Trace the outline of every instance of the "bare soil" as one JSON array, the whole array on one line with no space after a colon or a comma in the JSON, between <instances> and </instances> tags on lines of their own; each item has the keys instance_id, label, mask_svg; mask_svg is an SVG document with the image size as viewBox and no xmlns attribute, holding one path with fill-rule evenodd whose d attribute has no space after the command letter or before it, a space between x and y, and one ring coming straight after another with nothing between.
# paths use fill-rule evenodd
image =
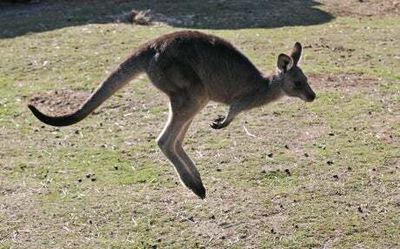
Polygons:
<instances>
[{"instance_id":1,"label":"bare soil","mask_svg":"<svg viewBox=\"0 0 400 249\"><path fill-rule=\"evenodd\" d=\"M86 91L78 90L60 89L62 90L55 90L44 92L45 93L36 94L30 97L29 103L37 107L41 110L46 113L50 113L56 116L64 115L71 112L76 109L90 96L90 92Z\"/></svg>"}]
</instances>

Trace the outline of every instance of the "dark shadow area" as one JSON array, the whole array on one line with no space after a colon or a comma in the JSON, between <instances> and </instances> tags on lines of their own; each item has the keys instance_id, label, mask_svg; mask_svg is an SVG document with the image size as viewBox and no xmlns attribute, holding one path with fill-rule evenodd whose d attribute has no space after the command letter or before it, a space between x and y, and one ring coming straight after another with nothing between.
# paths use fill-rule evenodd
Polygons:
<instances>
[{"instance_id":1,"label":"dark shadow area","mask_svg":"<svg viewBox=\"0 0 400 249\"><path fill-rule=\"evenodd\" d=\"M0 2L0 38L11 38L27 34L54 30L65 27L95 23L99 24L115 22L125 13L129 13L132 9L139 10L145 10L150 9L155 21L159 21L175 27L194 29L236 29L259 28L272 28L288 26L300 26L320 24L331 20L335 17L315 7L320 4L313 0L288 0L284 1L274 0L205 0L201 1L195 0L116 0L110 1L92 0L82 1L72 0L68 1L56 0L37 0L29 3L10 3Z\"/></svg>"}]
</instances>

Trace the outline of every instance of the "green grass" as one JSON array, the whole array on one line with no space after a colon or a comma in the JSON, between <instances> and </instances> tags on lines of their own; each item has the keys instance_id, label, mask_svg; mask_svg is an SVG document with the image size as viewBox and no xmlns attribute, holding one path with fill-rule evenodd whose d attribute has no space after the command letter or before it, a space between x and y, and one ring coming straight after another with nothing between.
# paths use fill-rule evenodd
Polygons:
<instances>
[{"instance_id":1,"label":"green grass","mask_svg":"<svg viewBox=\"0 0 400 249\"><path fill-rule=\"evenodd\" d=\"M204 32L215 34L233 42L260 68L267 72L274 70L277 54L290 50L296 40L306 45L302 66L318 96L312 104L286 98L276 103L242 114L227 129L215 131L208 127L211 120L226 111L226 107L211 103L195 119L186 140L185 148L197 164L208 192L206 200L200 200L180 184L174 171L154 142L167 118L167 98L153 87L145 77L136 80L109 100L93 115L72 127L56 128L43 125L36 120L26 107L30 97L51 90L69 89L90 92L125 57L142 43L159 35L185 28L178 25L142 26L112 22L113 18L132 7L127 0L114 9L112 3L74 7L63 1L54 1L55 12L41 12L36 15L21 7L0 14L0 147L0 248L325 248L398 248L400 239L399 180L400 131L399 118L400 75L398 68L400 51L397 42L400 38L399 16L394 14L371 16L339 15L314 25L298 25L269 27L251 26L251 19L242 19L243 29L223 29L216 10L210 10L209 20L196 27L209 26ZM187 4L167 4L163 2L155 9L165 14L181 17L193 12ZM228 10L236 17L247 1L233 1ZM62 17L57 6L70 7ZM321 5L321 9L330 13L329 5ZM137 3L139 10L147 7L145 3ZM208 5L202 4L201 8L204 12ZM243 125L253 136L247 135Z\"/></svg>"}]
</instances>

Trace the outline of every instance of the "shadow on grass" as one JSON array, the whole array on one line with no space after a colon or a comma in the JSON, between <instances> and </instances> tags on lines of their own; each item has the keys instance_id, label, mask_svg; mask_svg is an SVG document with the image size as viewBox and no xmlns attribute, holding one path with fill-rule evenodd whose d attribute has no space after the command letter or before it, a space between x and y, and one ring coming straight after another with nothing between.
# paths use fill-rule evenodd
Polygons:
<instances>
[{"instance_id":1,"label":"shadow on grass","mask_svg":"<svg viewBox=\"0 0 400 249\"><path fill-rule=\"evenodd\" d=\"M111 1L91 0L84 1L68 0L40 0L32 3L18 4L0 4L0 38L12 38L31 33L44 32L71 26L77 26L92 23L100 24L114 22L123 14L135 9L142 10L150 9L152 13L163 16L163 21L174 27L193 29L236 29L259 28L272 28L288 26L300 26L320 24L331 20L335 17L315 7L321 4L313 0L288 0L284 1L276 0L206 0L202 1L194 0L141 0L115 0Z\"/></svg>"}]
</instances>

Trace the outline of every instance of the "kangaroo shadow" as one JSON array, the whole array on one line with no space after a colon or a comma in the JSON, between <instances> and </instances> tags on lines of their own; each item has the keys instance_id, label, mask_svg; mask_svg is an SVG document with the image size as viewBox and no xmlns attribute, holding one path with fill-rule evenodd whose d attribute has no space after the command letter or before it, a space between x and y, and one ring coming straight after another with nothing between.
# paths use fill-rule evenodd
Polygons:
<instances>
[{"instance_id":1,"label":"kangaroo shadow","mask_svg":"<svg viewBox=\"0 0 400 249\"><path fill-rule=\"evenodd\" d=\"M155 21L161 21L174 27L193 29L238 29L261 28L274 28L288 26L298 26L313 25L328 22L334 18L331 14L316 8L321 4L313 0L288 0L284 1L276 0L207 0L203 1L191 0L182 1L178 0L149 0L145 1L133 0L123 0L103 1L99 0L81 1L43 1L21 4L0 4L0 38L12 38L31 33L44 32L71 26L77 26L92 23L102 24L116 22L123 13L129 13L132 9L139 10L145 10L150 9Z\"/></svg>"}]
</instances>

